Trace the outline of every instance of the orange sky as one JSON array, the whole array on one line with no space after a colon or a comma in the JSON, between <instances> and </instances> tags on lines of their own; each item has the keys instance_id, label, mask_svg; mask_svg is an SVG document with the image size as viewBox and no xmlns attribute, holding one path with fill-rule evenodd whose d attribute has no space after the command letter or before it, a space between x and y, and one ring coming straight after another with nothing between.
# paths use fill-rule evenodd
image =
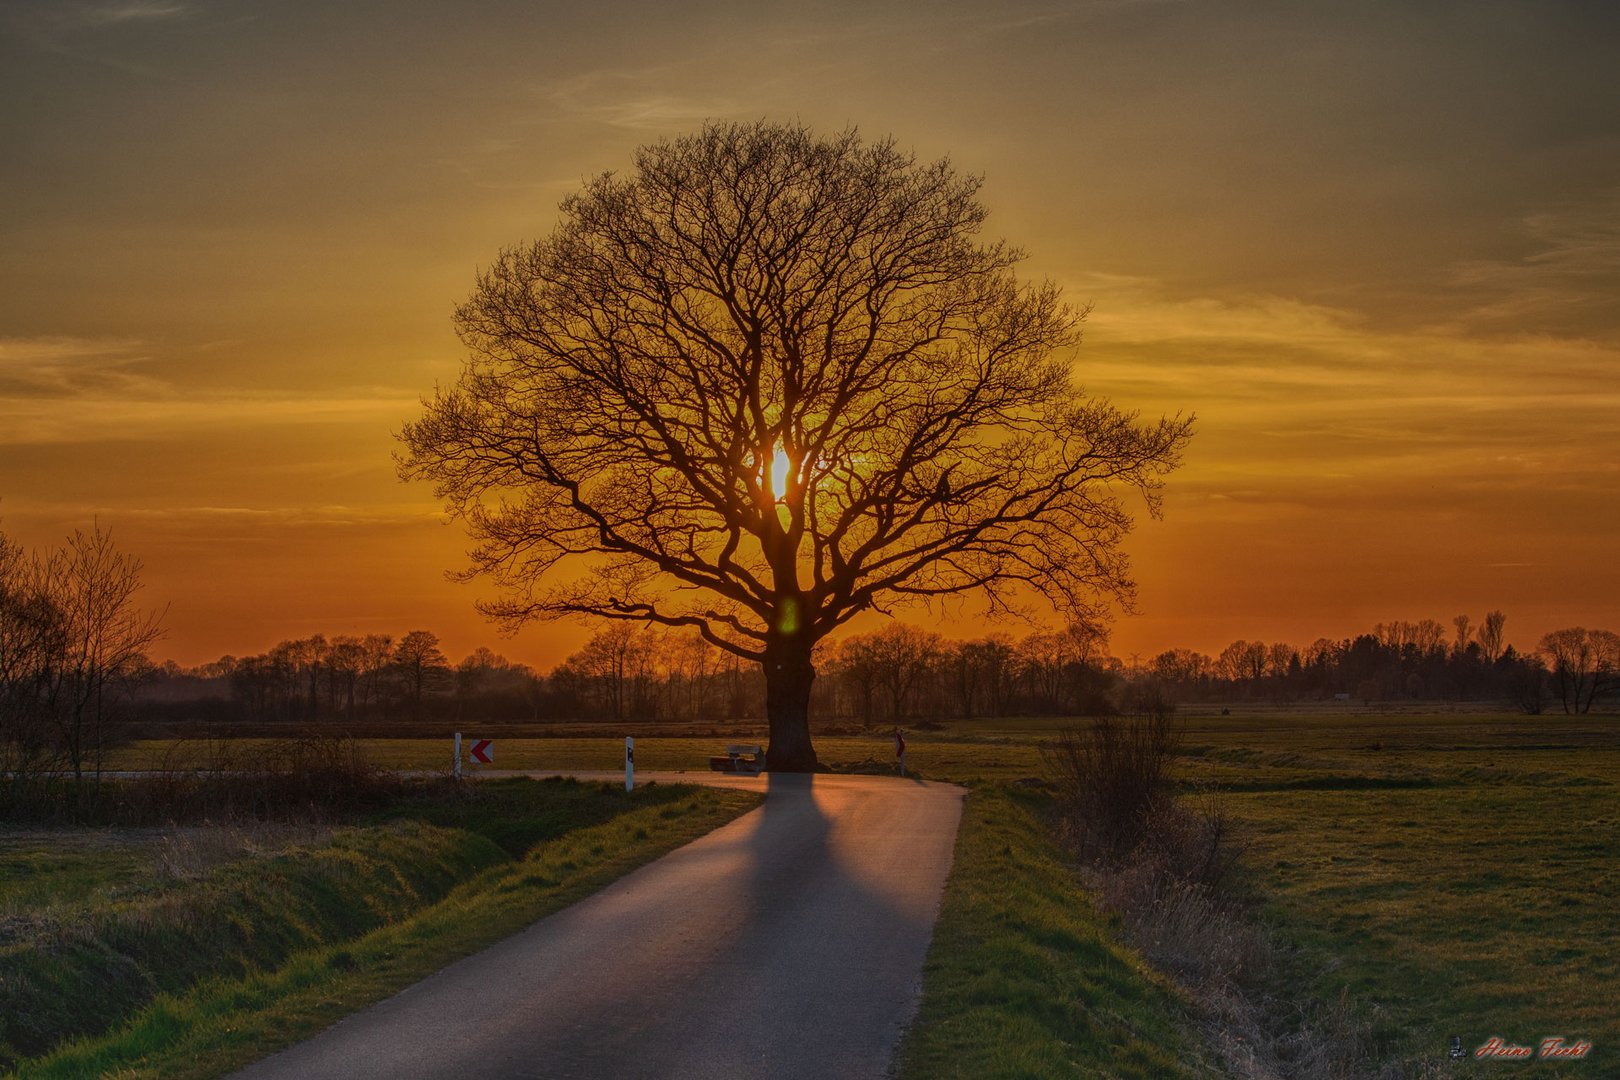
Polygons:
<instances>
[{"instance_id":1,"label":"orange sky","mask_svg":"<svg viewBox=\"0 0 1620 1080\"><path fill-rule=\"evenodd\" d=\"M992 231L1030 250L1029 269L1095 306L1076 368L1086 389L1151 413L1190 409L1200 420L1185 468L1171 479L1164 521L1143 521L1132 540L1142 613L1115 625L1116 654L1353 634L1380 620L1508 612L1508 637L1523 647L1557 625L1620 626L1620 287L1620 16L1603 4L1217 4L1152 0L933 6L801 3L785 15L758 4L476 5L288 0L10 0L0 14L0 529L38 546L96 518L145 562L150 601L170 605L163 654L189 664L307 634L436 629L456 657L495 636L470 609L475 590L443 580L463 546L426 491L394 479L391 437L425 391L459 371L448 312L499 248L549 232L558 199L591 173L625 166L634 146L717 119L799 119L830 132L852 124L985 175ZM499 649L549 667L588 631L542 624Z\"/></svg>"}]
</instances>

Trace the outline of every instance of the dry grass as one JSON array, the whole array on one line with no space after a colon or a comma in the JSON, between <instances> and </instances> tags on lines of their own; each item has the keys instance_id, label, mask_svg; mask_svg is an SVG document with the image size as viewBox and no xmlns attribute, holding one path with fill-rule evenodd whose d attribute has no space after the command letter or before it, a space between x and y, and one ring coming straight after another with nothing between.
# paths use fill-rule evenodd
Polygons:
<instances>
[{"instance_id":1,"label":"dry grass","mask_svg":"<svg viewBox=\"0 0 1620 1080\"><path fill-rule=\"evenodd\" d=\"M323 844L331 837L331 825L274 821L181 826L165 832L154 845L151 870L160 881L186 881L202 877L218 866L247 858L272 856L295 846Z\"/></svg>"},{"instance_id":2,"label":"dry grass","mask_svg":"<svg viewBox=\"0 0 1620 1080\"><path fill-rule=\"evenodd\" d=\"M1082 860L1083 875L1103 909L1119 918L1125 940L1185 990L1207 1039L1232 1075L1252 1080L1344 1080L1365 1075L1371 1050L1368 1028L1347 998L1307 1011L1294 1008L1265 992L1276 970L1274 944L1254 913L1254 902L1233 880L1241 853L1222 799L1214 792L1177 797L1174 767L1180 748L1179 732L1161 715L1098 721L1087 729L1062 733L1050 755L1057 786L1060 834Z\"/></svg>"}]
</instances>

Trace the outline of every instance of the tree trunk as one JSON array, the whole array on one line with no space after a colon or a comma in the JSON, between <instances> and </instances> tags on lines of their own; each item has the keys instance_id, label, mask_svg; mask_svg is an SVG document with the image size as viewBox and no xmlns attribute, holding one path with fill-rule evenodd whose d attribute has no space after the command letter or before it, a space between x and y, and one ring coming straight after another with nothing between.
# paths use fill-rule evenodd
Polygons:
<instances>
[{"instance_id":1,"label":"tree trunk","mask_svg":"<svg viewBox=\"0 0 1620 1080\"><path fill-rule=\"evenodd\" d=\"M766 700L769 735L766 766L772 772L814 772L818 765L808 726L810 693L815 673L810 657L812 644L800 634L774 639L768 643L763 664L766 686Z\"/></svg>"}]
</instances>

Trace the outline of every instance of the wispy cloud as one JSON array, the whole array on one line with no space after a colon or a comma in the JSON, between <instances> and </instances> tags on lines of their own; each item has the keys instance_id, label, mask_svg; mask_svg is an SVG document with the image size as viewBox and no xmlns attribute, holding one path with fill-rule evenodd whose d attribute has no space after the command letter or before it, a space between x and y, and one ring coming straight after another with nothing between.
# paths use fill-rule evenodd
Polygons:
<instances>
[{"instance_id":1,"label":"wispy cloud","mask_svg":"<svg viewBox=\"0 0 1620 1080\"><path fill-rule=\"evenodd\" d=\"M1146 278L1094 277L1070 286L1070 292L1097 301L1075 371L1087 389L1149 412L1183 409L1199 413L1201 432L1173 486L1180 493L1219 502L1307 506L1350 502L1389 509L1412 503L1536 490L1544 493L1612 488L1620 479L1620 467L1605 450L1620 410L1620 344L1576 336L1479 334L1459 328L1389 329L1359 314L1275 297L1180 298Z\"/></svg>"},{"instance_id":2,"label":"wispy cloud","mask_svg":"<svg viewBox=\"0 0 1620 1080\"><path fill-rule=\"evenodd\" d=\"M151 358L143 343L126 339L48 337L44 338L0 338L0 402L8 398L73 396L97 390L142 394L162 391L164 384L138 369Z\"/></svg>"},{"instance_id":3,"label":"wispy cloud","mask_svg":"<svg viewBox=\"0 0 1620 1080\"><path fill-rule=\"evenodd\" d=\"M673 93L663 88L675 83L669 72L661 69L611 70L590 72L560 81L548 87L545 96L549 105L564 118L584 120L638 132L690 127L708 118L732 115L739 109L739 103L723 96L695 96Z\"/></svg>"},{"instance_id":4,"label":"wispy cloud","mask_svg":"<svg viewBox=\"0 0 1620 1080\"><path fill-rule=\"evenodd\" d=\"M155 359L153 350L139 341L55 337L0 339L0 445L91 443L121 440L169 439L186 434L288 424L363 422L390 425L417 408L418 398L395 389L366 387L312 394L219 390L198 391L180 386L141 369Z\"/></svg>"},{"instance_id":5,"label":"wispy cloud","mask_svg":"<svg viewBox=\"0 0 1620 1080\"><path fill-rule=\"evenodd\" d=\"M105 26L132 23L160 21L182 17L190 12L189 5L169 0L126 0L120 3L95 5L76 9L74 14L79 22L88 26Z\"/></svg>"},{"instance_id":6,"label":"wispy cloud","mask_svg":"<svg viewBox=\"0 0 1620 1080\"><path fill-rule=\"evenodd\" d=\"M1604 328L1613 333L1620 325L1620 192L1612 192L1594 204L1527 215L1519 224L1519 233L1528 250L1518 258L1459 262L1453 269L1453 284L1474 300L1462 323L1493 326L1555 323L1564 327Z\"/></svg>"}]
</instances>

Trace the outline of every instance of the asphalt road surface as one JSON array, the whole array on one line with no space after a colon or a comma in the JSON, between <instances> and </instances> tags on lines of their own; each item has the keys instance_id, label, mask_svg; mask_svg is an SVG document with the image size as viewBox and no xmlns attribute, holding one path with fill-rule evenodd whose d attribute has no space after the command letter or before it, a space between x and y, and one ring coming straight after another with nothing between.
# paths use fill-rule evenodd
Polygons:
<instances>
[{"instance_id":1,"label":"asphalt road surface","mask_svg":"<svg viewBox=\"0 0 1620 1080\"><path fill-rule=\"evenodd\" d=\"M887 1074L901 1035L916 1009L921 970L951 859L963 791L947 785L880 777L799 775L741 778L687 774L638 774L638 782L652 777L766 789L763 806L613 883L598 893L334 1026L324 1033L235 1074L243 1080L334 1078L777 1078L881 1078Z\"/></svg>"}]
</instances>

